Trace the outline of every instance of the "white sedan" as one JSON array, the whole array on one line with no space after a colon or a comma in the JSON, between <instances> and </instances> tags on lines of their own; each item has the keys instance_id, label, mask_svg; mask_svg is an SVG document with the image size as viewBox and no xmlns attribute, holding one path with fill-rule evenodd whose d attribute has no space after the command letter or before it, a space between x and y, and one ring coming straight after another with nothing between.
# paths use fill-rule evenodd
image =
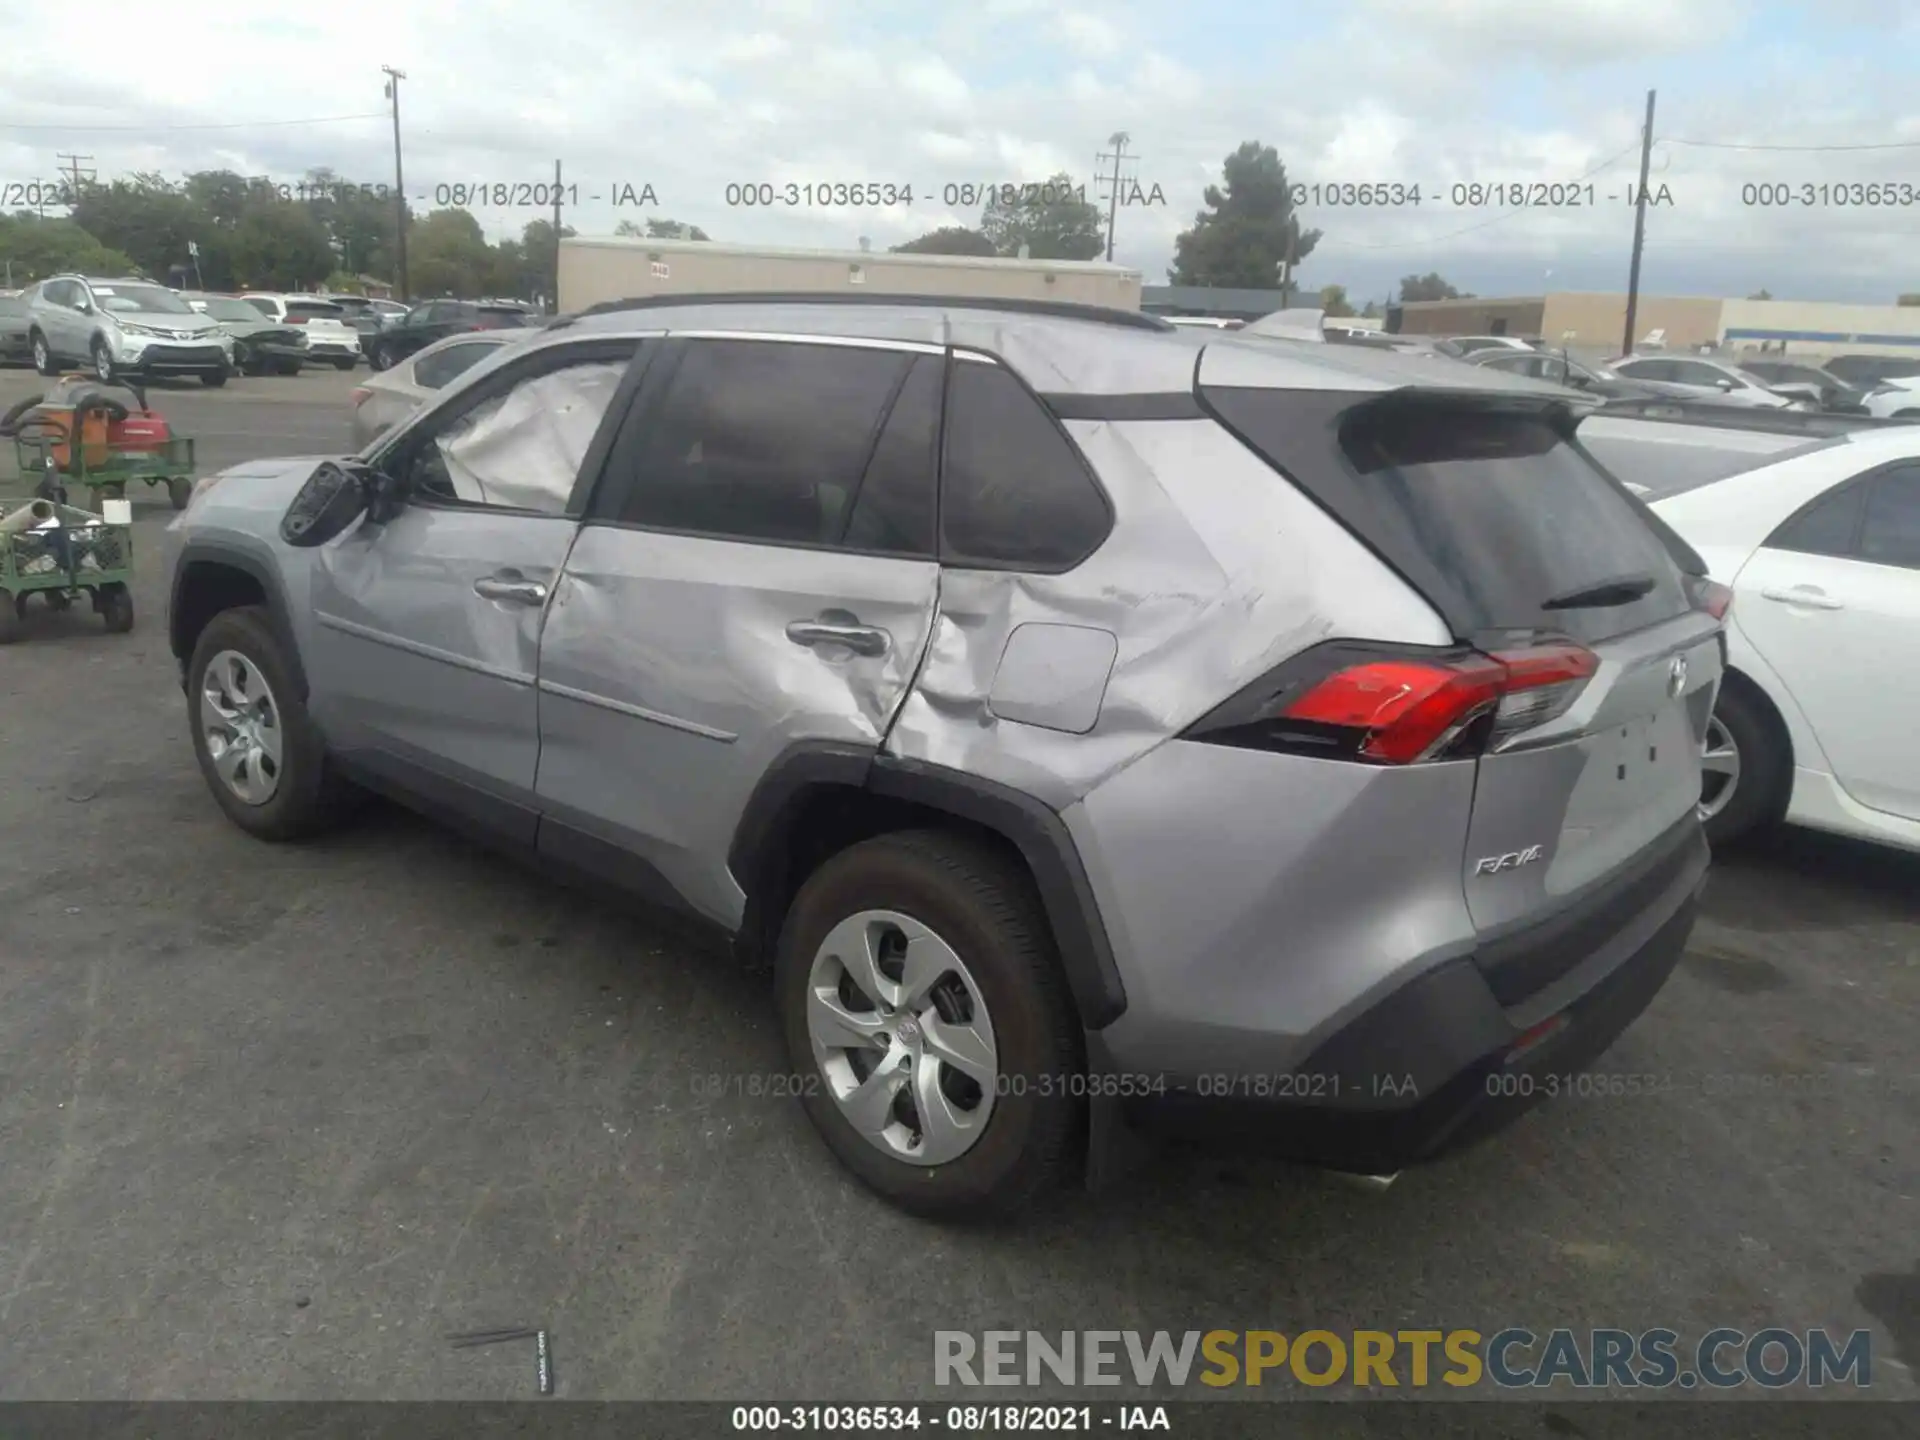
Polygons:
<instances>
[{"instance_id":1,"label":"white sedan","mask_svg":"<svg viewBox=\"0 0 1920 1440\"><path fill-rule=\"evenodd\" d=\"M1780 820L1920 851L1920 531L1920 425L1813 442L1729 476L1671 486L1635 484L1656 512L1699 552L1715 578L1735 591L1727 629L1729 667L1709 730L1701 808L1710 838L1719 843Z\"/></svg>"}]
</instances>

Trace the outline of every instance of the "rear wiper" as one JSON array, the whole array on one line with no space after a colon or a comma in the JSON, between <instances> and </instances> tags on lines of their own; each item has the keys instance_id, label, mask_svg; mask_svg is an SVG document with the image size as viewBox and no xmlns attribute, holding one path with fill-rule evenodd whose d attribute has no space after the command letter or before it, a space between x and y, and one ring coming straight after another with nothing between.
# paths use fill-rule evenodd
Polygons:
<instances>
[{"instance_id":1,"label":"rear wiper","mask_svg":"<svg viewBox=\"0 0 1920 1440\"><path fill-rule=\"evenodd\" d=\"M1657 581L1653 576L1631 576L1606 581L1555 596L1543 602L1541 608L1545 610L1604 608L1623 606L1645 596L1655 588Z\"/></svg>"}]
</instances>

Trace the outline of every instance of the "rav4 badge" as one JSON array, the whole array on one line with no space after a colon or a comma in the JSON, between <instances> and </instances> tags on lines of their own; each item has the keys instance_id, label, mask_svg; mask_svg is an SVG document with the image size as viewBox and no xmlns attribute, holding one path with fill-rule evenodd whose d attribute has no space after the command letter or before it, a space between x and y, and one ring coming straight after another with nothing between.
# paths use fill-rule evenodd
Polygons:
<instances>
[{"instance_id":1,"label":"rav4 badge","mask_svg":"<svg viewBox=\"0 0 1920 1440\"><path fill-rule=\"evenodd\" d=\"M1542 858L1544 846L1537 844L1522 850L1483 858L1476 861L1473 874L1492 874L1518 868L1535 862Z\"/></svg>"}]
</instances>

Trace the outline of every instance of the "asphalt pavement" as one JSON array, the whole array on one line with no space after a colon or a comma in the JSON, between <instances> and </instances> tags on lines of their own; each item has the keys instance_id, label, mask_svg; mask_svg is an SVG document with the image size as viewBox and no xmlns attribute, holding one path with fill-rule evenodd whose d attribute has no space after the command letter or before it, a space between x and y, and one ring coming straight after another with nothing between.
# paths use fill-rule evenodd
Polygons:
<instances>
[{"instance_id":1,"label":"asphalt pavement","mask_svg":"<svg viewBox=\"0 0 1920 1440\"><path fill-rule=\"evenodd\" d=\"M1068 1196L1017 1230L944 1229L899 1216L852 1185L789 1101L703 1081L786 1070L764 985L653 917L585 900L394 810L313 846L267 847L224 822L193 764L153 543L171 516L162 492L137 493L137 628L112 637L86 609L36 621L0 658L0 1398L517 1399L532 1395L532 1354L517 1346L451 1350L445 1331L545 1325L564 1397L760 1400L933 1398L934 1330L1555 1328L1872 1330L1876 1395L1920 1395L1920 859L1802 834L1719 862L1694 942L1677 975L1599 1069L1660 1083L1555 1102L1488 1144L1371 1192L1303 1169L1168 1152L1107 1197ZM344 445L351 376L330 373L152 392L209 465ZM30 372L0 372L0 408L35 387Z\"/></svg>"}]
</instances>

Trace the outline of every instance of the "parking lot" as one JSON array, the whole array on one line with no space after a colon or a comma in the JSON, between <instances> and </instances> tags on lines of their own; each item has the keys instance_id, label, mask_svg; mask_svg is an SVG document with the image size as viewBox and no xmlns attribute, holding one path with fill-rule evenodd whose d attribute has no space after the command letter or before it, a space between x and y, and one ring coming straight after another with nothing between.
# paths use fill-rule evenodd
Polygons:
<instances>
[{"instance_id":1,"label":"parking lot","mask_svg":"<svg viewBox=\"0 0 1920 1440\"><path fill-rule=\"evenodd\" d=\"M649 916L591 903L392 810L318 846L265 847L223 820L192 763L155 544L171 515L163 491L136 491L136 628L112 637L85 607L34 622L0 662L0 1184L0 1394L8 1398L526 1398L531 1366L517 1347L450 1351L444 1332L526 1323L553 1332L560 1394L577 1398L932 1399L934 1330L1475 1328L1871 1329L1874 1394L1920 1397L1920 859L1802 834L1719 862L1690 952L1672 981L1599 1069L1651 1080L1637 1094L1561 1099L1488 1144L1375 1191L1293 1167L1168 1152L1110 1196L1068 1197L1015 1232L943 1229L905 1218L853 1186L789 1100L707 1094L703 1078L786 1070L762 983ZM151 392L178 432L197 437L203 467L344 445L352 376L331 372ZM39 387L30 371L0 371L0 409Z\"/></svg>"}]
</instances>

